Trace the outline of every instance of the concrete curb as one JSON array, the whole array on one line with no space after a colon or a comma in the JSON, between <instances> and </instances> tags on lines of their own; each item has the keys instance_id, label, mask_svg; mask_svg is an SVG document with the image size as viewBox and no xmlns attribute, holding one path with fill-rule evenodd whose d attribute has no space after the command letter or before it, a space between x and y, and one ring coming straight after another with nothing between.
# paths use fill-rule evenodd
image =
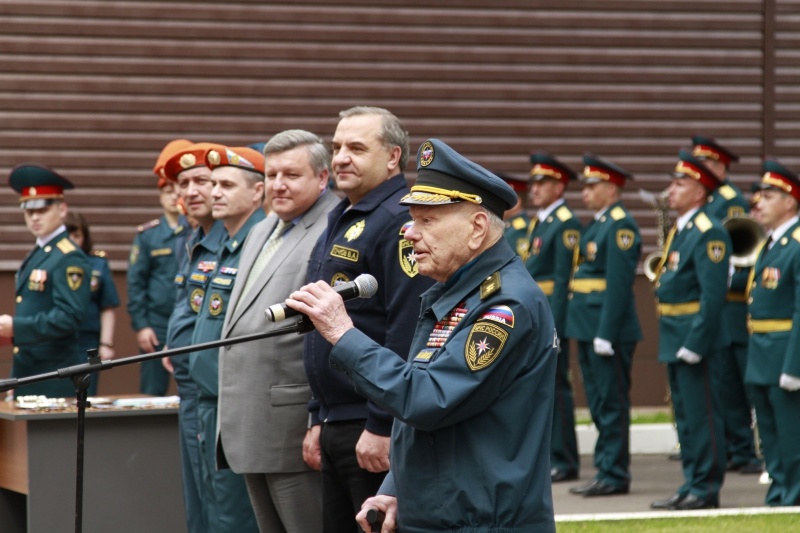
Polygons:
<instances>
[{"instance_id":1,"label":"concrete curb","mask_svg":"<svg viewBox=\"0 0 800 533\"><path fill-rule=\"evenodd\" d=\"M671 424L632 424L630 431L630 453L635 454L669 454L678 451L678 441L675 427ZM583 455L592 454L597 438L597 430L594 424L576 426L579 453Z\"/></svg>"}]
</instances>

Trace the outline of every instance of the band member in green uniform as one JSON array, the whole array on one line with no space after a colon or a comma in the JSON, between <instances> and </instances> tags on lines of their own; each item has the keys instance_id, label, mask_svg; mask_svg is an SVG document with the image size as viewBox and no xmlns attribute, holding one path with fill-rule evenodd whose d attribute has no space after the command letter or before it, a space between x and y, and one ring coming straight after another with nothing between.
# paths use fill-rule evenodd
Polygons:
<instances>
[{"instance_id":1,"label":"band member in green uniform","mask_svg":"<svg viewBox=\"0 0 800 533\"><path fill-rule=\"evenodd\" d=\"M530 155L530 160L533 166L530 173L532 183L529 196L531 205L539 210L528 226L526 268L547 297L551 307L559 337L559 352L556 379L551 446L551 481L556 482L578 479L580 463L575 432L574 402L569 363L569 341L566 336L566 321L569 286L574 250L579 243L581 223L564 200L564 193L570 181L578 178L575 172L551 155L541 152Z\"/></svg>"},{"instance_id":2,"label":"band member in green uniform","mask_svg":"<svg viewBox=\"0 0 800 533\"><path fill-rule=\"evenodd\" d=\"M723 310L723 321L732 342L724 349L720 362L721 409L725 427L727 458L727 469L746 474L758 474L763 470L762 461L756 456L754 435L752 429L752 403L749 392L744 383L749 338L746 327L746 309L745 290L750 269L731 266L729 285L726 304ZM738 162L738 156L711 137L697 135L692 138L692 155L703 162L720 184L711 194L704 210L708 216L720 221L748 214L749 206L740 189L733 184L727 175L731 163Z\"/></svg>"},{"instance_id":3,"label":"band member in green uniform","mask_svg":"<svg viewBox=\"0 0 800 533\"><path fill-rule=\"evenodd\" d=\"M798 207L800 200L800 180L795 173L775 160L766 160L763 165L762 189L759 204L761 221L768 230L767 239L759 254L751 275L749 286L748 328L751 333L745 381L752 389L766 467L772 482L765 498L769 505L800 506L800 427L797 420L800 409L800 330L797 326L800 322L800 225L798 221Z\"/></svg>"},{"instance_id":4,"label":"band member in green uniform","mask_svg":"<svg viewBox=\"0 0 800 533\"><path fill-rule=\"evenodd\" d=\"M12 377L20 378L53 371L85 362L87 355L78 350L79 327L89 304L90 291L88 279L90 268L87 256L70 239L62 218L69 212L62 192L75 188L70 181L48 168L33 164L20 164L13 169L9 177L9 186L21 194L20 203L28 229L36 238L36 245L23 262L15 277L15 315L0 315L0 337L10 338L14 344ZM17 387L14 392L16 397L27 395L44 395L50 397L75 396L75 387L70 379L55 379Z\"/></svg>"},{"instance_id":5,"label":"band member in green uniform","mask_svg":"<svg viewBox=\"0 0 800 533\"><path fill-rule=\"evenodd\" d=\"M723 419L720 402L719 368L724 349L731 343L722 321L722 313L726 300L730 243L730 238L718 220L708 216L705 209L709 194L719 187L719 182L704 164L685 150L681 150L669 190L669 205L680 215L669 233L661 262L656 269L655 283L659 318L659 362L666 363L681 452L684 483L671 497L652 502L651 507L681 510L719 507L719 491L724 480L726 457Z\"/></svg>"},{"instance_id":6,"label":"band member in green uniform","mask_svg":"<svg viewBox=\"0 0 800 533\"><path fill-rule=\"evenodd\" d=\"M595 212L590 224L584 228L580 244L575 253L575 268L570 285L570 301L568 306L566 337L578 340L579 360L591 416L599 432L594 453L594 464L598 471L590 483L569 489L571 493L592 497L628 493L631 479L629 441L631 370L634 348L642 335L635 307L633 286L641 249L641 239L638 226L621 202L621 189L633 175L611 162L591 154L585 154L584 161L582 197L587 207Z\"/></svg>"},{"instance_id":7,"label":"band member in green uniform","mask_svg":"<svg viewBox=\"0 0 800 533\"><path fill-rule=\"evenodd\" d=\"M176 248L185 242L184 234L188 225L177 208L178 192L174 183L160 176L158 182L160 201L164 215L139 226L130 251L127 279L128 302L127 306L141 353L148 353L164 349L169 319L175 303L176 291L174 280L178 267ZM158 359L140 363L140 393L160 396L166 393L169 382L169 373Z\"/></svg>"}]
</instances>

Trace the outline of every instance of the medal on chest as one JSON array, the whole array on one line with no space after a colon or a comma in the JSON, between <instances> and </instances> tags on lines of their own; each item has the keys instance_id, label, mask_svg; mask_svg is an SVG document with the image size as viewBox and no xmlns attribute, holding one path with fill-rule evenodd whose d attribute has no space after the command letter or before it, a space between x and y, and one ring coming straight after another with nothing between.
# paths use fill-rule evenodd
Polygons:
<instances>
[{"instance_id":1,"label":"medal on chest","mask_svg":"<svg viewBox=\"0 0 800 533\"><path fill-rule=\"evenodd\" d=\"M430 348L438 348L444 345L452 332L461 321L466 314L467 310L463 301L454 308L447 315L437 322L430 334L426 346Z\"/></svg>"}]
</instances>

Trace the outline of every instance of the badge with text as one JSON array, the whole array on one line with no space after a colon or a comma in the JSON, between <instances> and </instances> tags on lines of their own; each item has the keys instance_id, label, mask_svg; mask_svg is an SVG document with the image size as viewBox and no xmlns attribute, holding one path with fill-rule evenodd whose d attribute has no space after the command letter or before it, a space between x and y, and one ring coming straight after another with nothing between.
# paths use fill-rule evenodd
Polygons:
<instances>
[{"instance_id":1,"label":"badge with text","mask_svg":"<svg viewBox=\"0 0 800 533\"><path fill-rule=\"evenodd\" d=\"M488 311L484 312L478 320L491 320L505 325L513 329L515 321L513 311L508 306L502 305L497 306L492 306Z\"/></svg>"},{"instance_id":2,"label":"badge with text","mask_svg":"<svg viewBox=\"0 0 800 533\"><path fill-rule=\"evenodd\" d=\"M408 276L412 278L416 276L419 272L415 254L413 248L413 243L405 239L400 239L398 246L398 256L401 270Z\"/></svg>"},{"instance_id":3,"label":"badge with text","mask_svg":"<svg viewBox=\"0 0 800 533\"><path fill-rule=\"evenodd\" d=\"M467 364L471 371L475 372L486 368L494 362L499 356L508 337L508 333L500 326L494 323L487 321L479 321L473 325L466 342L465 349L465 356Z\"/></svg>"},{"instance_id":4,"label":"badge with text","mask_svg":"<svg viewBox=\"0 0 800 533\"><path fill-rule=\"evenodd\" d=\"M72 267L67 267L66 272L67 281L68 285L72 291L76 291L81 287L84 277L84 271L81 267L71 266Z\"/></svg>"}]
</instances>

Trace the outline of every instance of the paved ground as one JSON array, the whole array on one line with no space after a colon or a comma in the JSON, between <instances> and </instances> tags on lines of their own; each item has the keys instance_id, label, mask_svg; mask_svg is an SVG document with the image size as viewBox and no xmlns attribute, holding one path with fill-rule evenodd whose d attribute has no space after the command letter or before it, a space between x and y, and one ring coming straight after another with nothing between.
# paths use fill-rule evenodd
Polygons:
<instances>
[{"instance_id":1,"label":"paved ground","mask_svg":"<svg viewBox=\"0 0 800 533\"><path fill-rule=\"evenodd\" d=\"M553 484L554 508L556 515L631 512L643 512L650 511L649 505L651 501L667 497L674 493L682 482L680 461L670 461L666 455L654 454L633 455L631 467L632 479L631 492L627 495L587 498L570 494L568 488L588 482L595 475L591 456L583 455L581 477L577 482L570 481ZM742 475L737 472L728 472L720 496L721 508L752 507L763 506L767 486L759 484L759 475Z\"/></svg>"}]
</instances>

